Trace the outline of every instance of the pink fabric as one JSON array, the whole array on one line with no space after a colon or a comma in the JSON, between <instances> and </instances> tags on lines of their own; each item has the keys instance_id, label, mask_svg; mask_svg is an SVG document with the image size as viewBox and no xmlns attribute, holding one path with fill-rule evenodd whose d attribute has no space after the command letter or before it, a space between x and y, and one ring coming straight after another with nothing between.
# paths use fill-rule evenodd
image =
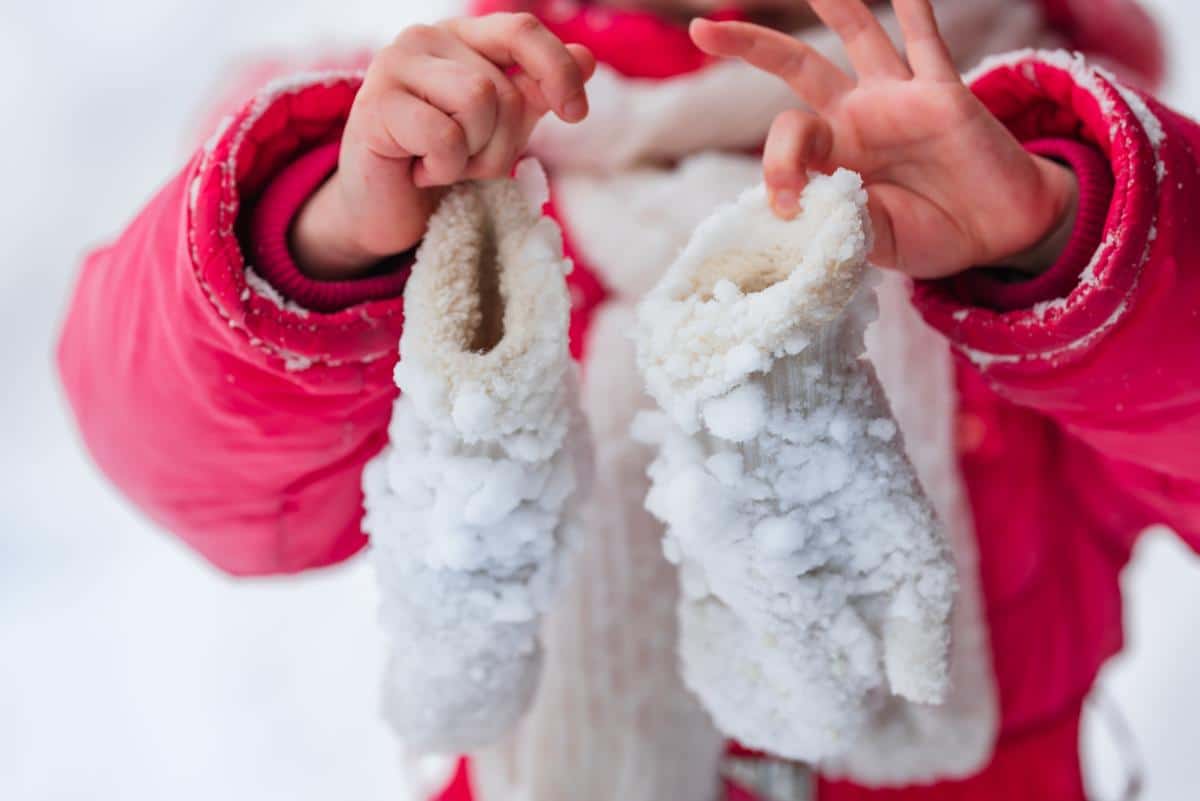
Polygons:
<instances>
[{"instance_id":1,"label":"pink fabric","mask_svg":"<svg viewBox=\"0 0 1200 801\"><path fill-rule=\"evenodd\" d=\"M712 60L693 46L683 25L658 18L651 13L599 7L588 0L468 0L472 15L506 11L532 11L565 41L586 44L600 60L628 77L645 78L671 77L700 69ZM1121 76L1151 89L1161 82L1166 64L1160 33L1153 19L1133 0L1038 0L1048 25L1063 37L1070 48L1081 51L1118 71ZM738 18L744 16L734 0L708 15L712 18Z\"/></svg>"},{"instance_id":2,"label":"pink fabric","mask_svg":"<svg viewBox=\"0 0 1200 801\"><path fill-rule=\"evenodd\" d=\"M1161 34L1153 18L1134 0L1040 0L1048 22L1065 36L1070 47L1100 58L1117 71L1122 78L1150 88L1157 86L1164 76L1166 61L1161 42Z\"/></svg>"},{"instance_id":3,"label":"pink fabric","mask_svg":"<svg viewBox=\"0 0 1200 801\"><path fill-rule=\"evenodd\" d=\"M354 280L323 281L310 278L301 271L292 256L289 245L289 233L295 217L308 199L337 168L340 139L321 145L301 156L281 171L271 182L251 214L248 248L253 257L252 263L261 276L283 295L304 308L323 313L335 312L357 304L394 297L402 293L412 261L412 254L404 254L387 260L376 267L371 274Z\"/></svg>"},{"instance_id":4,"label":"pink fabric","mask_svg":"<svg viewBox=\"0 0 1200 801\"><path fill-rule=\"evenodd\" d=\"M1105 231L1115 243L1091 271L1092 280L1078 287L1060 306L1040 313L1029 308L1006 312L980 309L966 315L947 283L935 282L918 286L917 297L931 322L968 348L1008 361L1022 361L1030 353L1060 353L1060 360L1087 354L1087 348L1073 347L1078 340L1104 326L1125 308L1136 285L1154 216L1152 212L1159 192L1155 153L1148 136L1118 91L1101 78L1096 78L1100 97L1094 96L1060 67L1032 62L1027 67L1038 80L1013 81L1010 70L997 70L980 77L974 89L1020 137L1075 136L1101 150L1109 161L1117 190L1106 212ZM1126 110L1128 118L1109 124L1101 104ZM1054 113L1040 113L1031 105L1052 100Z\"/></svg>"},{"instance_id":5,"label":"pink fabric","mask_svg":"<svg viewBox=\"0 0 1200 801\"><path fill-rule=\"evenodd\" d=\"M1150 100L1149 107L1166 134L1162 143L1153 142L1126 98L1100 74L1090 74L1086 85L1061 67L1030 60L983 75L974 89L1021 138L1073 135L1104 153L1115 180L1100 247L1072 291L1060 303L1002 311L963 303L943 282L919 285L915 299L929 321L964 353L959 378L964 436L962 466L975 516L1006 734L1042 725L1085 694L1104 660L1119 649L1122 641L1118 574L1138 534L1148 523L1167 522L1194 548L1200 546L1200 394L1193 355L1200 340L1200 320L1193 312L1200 295L1200 274L1190 268L1200 250L1200 232L1191 222L1200 127Z\"/></svg>"},{"instance_id":6,"label":"pink fabric","mask_svg":"<svg viewBox=\"0 0 1200 801\"><path fill-rule=\"evenodd\" d=\"M176 177L166 184L114 243L90 254L83 264L57 347L60 376L86 446L101 469L144 512L224 572L240 575L290 573L343 561L363 547L361 467L383 447L396 389L391 377L404 318L402 297L397 293L322 313L258 293L249 285L243 247L253 201L277 191L280 198L266 200L277 237L301 193L286 188L291 172L316 181L301 160L339 135L361 80L360 73L336 69L305 83L290 83L245 102ZM607 293L591 272L580 268L569 277L574 303L572 352L582 354L584 324ZM267 266L278 288L307 290L282 256Z\"/></svg>"},{"instance_id":7,"label":"pink fabric","mask_svg":"<svg viewBox=\"0 0 1200 801\"><path fill-rule=\"evenodd\" d=\"M1011 311L1066 297L1075 287L1101 242L1113 189L1113 180L1105 157L1093 147L1070 139L1044 139L1026 143L1027 149L1039 155L1059 161L1071 167L1077 178L1079 186L1079 203L1076 222L1064 251L1052 266L1036 278L1007 281L1001 270L978 269L970 270L945 280L948 291L965 304L981 306L1000 311Z\"/></svg>"},{"instance_id":8,"label":"pink fabric","mask_svg":"<svg viewBox=\"0 0 1200 801\"><path fill-rule=\"evenodd\" d=\"M823 783L820 801L1007 801L1015 796L1077 800L1077 710L1103 662L1122 645L1119 575L1139 531L1150 523L1167 522L1194 546L1200 545L1200 315L1199 226L1195 225L1200 127L1150 100L1165 137L1154 143L1124 96L1096 73L1085 84L1057 65L1029 61L983 74L974 90L1022 140L1075 139L1102 154L1114 179L1100 248L1062 303L1009 309L998 294L967 304L944 284L921 284L915 298L926 318L958 348L960 463L975 520L981 575L1002 713L1002 733L992 764L967 781L881 792L842 783ZM351 73L269 91L247 104L140 213L117 241L87 257L71 301L58 349L61 378L84 440L99 466L139 507L224 571L240 574L288 573L340 561L362 547L360 471L383 445L395 390L391 377L404 312L400 296L383 297L324 314L277 302L248 287L239 230L249 223L243 211L300 158L339 133L360 82ZM582 262L574 273L576 333L606 293ZM464 773L449 799L470 798ZM619 19L594 36L621 37Z\"/></svg>"},{"instance_id":9,"label":"pink fabric","mask_svg":"<svg viewBox=\"0 0 1200 801\"><path fill-rule=\"evenodd\" d=\"M712 63L714 59L695 47L685 26L647 11L627 10L597 6L575 0L471 0L470 7L472 15L529 10L535 13L552 32L564 41L586 44L599 61L627 77L650 79L669 78L696 71ZM741 19L745 16L731 4L728 8L706 15L712 19Z\"/></svg>"},{"instance_id":10,"label":"pink fabric","mask_svg":"<svg viewBox=\"0 0 1200 801\"><path fill-rule=\"evenodd\" d=\"M100 467L143 511L221 569L239 575L287 573L342 561L362 547L360 470L383 445L395 390L391 376L404 317L401 297L369 301L332 314L310 313L261 295L249 288L237 229L244 198L255 198L282 168L340 131L359 84L357 77L331 74L329 78L246 102L220 134L160 191L116 241L86 257L61 336L58 354L61 377L87 447Z\"/></svg>"}]
</instances>

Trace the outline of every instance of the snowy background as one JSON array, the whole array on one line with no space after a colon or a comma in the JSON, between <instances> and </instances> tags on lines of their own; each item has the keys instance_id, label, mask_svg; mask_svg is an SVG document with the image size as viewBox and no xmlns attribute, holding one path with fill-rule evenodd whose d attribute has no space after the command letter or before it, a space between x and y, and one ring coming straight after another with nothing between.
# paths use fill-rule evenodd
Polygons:
<instances>
[{"instance_id":1,"label":"snowy background","mask_svg":"<svg viewBox=\"0 0 1200 801\"><path fill-rule=\"evenodd\" d=\"M0 800L29 801L72 799L395 800L401 780L392 741L376 715L381 649L374 622L375 593L363 562L299 579L232 582L210 570L145 522L102 481L75 442L50 366L53 339L80 253L119 230L139 204L180 164L198 119L197 104L238 59L268 48L379 41L414 20L440 17L450 0L60 0L54 3L0 2L0 176L0 238L7 254L0 276L0 572ZM1146 762L1148 801L1190 801L1198 796L1194 743L1200 740L1200 627L1188 614L1200 607L1200 562L1167 536L1147 540L1127 577L1130 650L1103 675L1102 692L1129 722ZM1200 115L1200 48L1188 45L1200 31L1200 8L1190 0L1151 0L1150 5L1169 21L1175 63L1167 100ZM1106 717L1094 714L1087 739L1098 801L1116 798L1123 768Z\"/></svg>"}]
</instances>

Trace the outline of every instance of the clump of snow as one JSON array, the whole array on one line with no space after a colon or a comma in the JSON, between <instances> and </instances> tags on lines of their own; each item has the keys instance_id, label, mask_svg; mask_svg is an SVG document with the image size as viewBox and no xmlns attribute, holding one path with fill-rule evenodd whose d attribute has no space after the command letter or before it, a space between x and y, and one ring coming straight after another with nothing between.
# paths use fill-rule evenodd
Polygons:
<instances>
[{"instance_id":1,"label":"clump of snow","mask_svg":"<svg viewBox=\"0 0 1200 801\"><path fill-rule=\"evenodd\" d=\"M1153 148L1157 150L1163 145L1166 139L1166 134L1161 122L1140 94L1110 74L1104 72L1102 68L1096 68L1108 77L1143 127Z\"/></svg>"},{"instance_id":2,"label":"clump of snow","mask_svg":"<svg viewBox=\"0 0 1200 801\"><path fill-rule=\"evenodd\" d=\"M1161 151L1166 139L1166 133L1160 120L1139 93L1119 80L1116 76L1101 67L1097 67L1097 71L1109 80L1129 107L1148 138L1154 153L1156 178L1160 184L1165 180L1167 172L1166 164L1162 157Z\"/></svg>"},{"instance_id":3,"label":"clump of snow","mask_svg":"<svg viewBox=\"0 0 1200 801\"><path fill-rule=\"evenodd\" d=\"M456 188L435 214L406 289L406 321L395 379L402 392L393 409L388 448L367 466L363 479L366 502L364 530L368 532L383 598L381 621L393 647L385 684L385 715L412 752L460 752L495 741L515 724L533 699L541 664L538 624L564 581L566 558L577 539L574 507L587 457L585 426L578 411L576 376L566 343L569 305L559 233L528 204L514 181ZM487 315L500 315L500 339L472 349ZM489 271L499 292L489 299Z\"/></svg>"},{"instance_id":4,"label":"clump of snow","mask_svg":"<svg viewBox=\"0 0 1200 801\"><path fill-rule=\"evenodd\" d=\"M251 267L247 266L243 272L248 290L252 290L256 294L268 300L280 309L304 318L309 315L310 311L289 299L284 298L272 284L262 277ZM244 302L250 297L244 289L241 298Z\"/></svg>"},{"instance_id":5,"label":"clump of snow","mask_svg":"<svg viewBox=\"0 0 1200 801\"><path fill-rule=\"evenodd\" d=\"M680 647L685 677L723 731L748 746L811 763L834 758L851 750L881 698L893 693L921 703L939 703L947 690L950 611L956 584L952 558L931 506L919 484L873 369L864 358L863 331L877 311L866 265L870 239L860 178L841 170L833 176L814 176L802 198L803 213L791 223L774 218L759 187L708 219L639 310L638 357L650 392L663 410L641 415L634 436L658 446L646 508L667 524L664 552L681 569Z\"/></svg>"},{"instance_id":6,"label":"clump of snow","mask_svg":"<svg viewBox=\"0 0 1200 801\"><path fill-rule=\"evenodd\" d=\"M767 399L762 388L753 384L745 384L735 388L722 397L712 398L704 403L702 412L706 427L718 436L731 441L742 442L749 440L758 434L765 423L767 407Z\"/></svg>"}]
</instances>

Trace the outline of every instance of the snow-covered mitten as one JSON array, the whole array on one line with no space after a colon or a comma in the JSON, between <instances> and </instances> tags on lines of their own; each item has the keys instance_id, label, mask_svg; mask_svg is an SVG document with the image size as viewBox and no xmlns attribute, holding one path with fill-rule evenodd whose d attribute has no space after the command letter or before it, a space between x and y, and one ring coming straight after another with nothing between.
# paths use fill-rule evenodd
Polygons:
<instances>
[{"instance_id":1,"label":"snow-covered mitten","mask_svg":"<svg viewBox=\"0 0 1200 801\"><path fill-rule=\"evenodd\" d=\"M392 647L384 691L385 714L411 752L462 752L497 740L519 720L533 697L541 668L539 621L563 581L566 560L577 533L573 510L589 459L586 429L577 406L577 376L568 351L569 303L560 230L539 212L546 198L545 177L534 162L524 162L515 179L455 187L432 218L405 291L406 319L395 376L402 393L395 405L389 431L390 445L364 470L365 521L382 596L381 621Z\"/></svg>"},{"instance_id":2,"label":"snow-covered mitten","mask_svg":"<svg viewBox=\"0 0 1200 801\"><path fill-rule=\"evenodd\" d=\"M871 710L892 694L923 703L939 703L947 690L949 622L956 577L950 550L917 479L873 368L864 357L863 331L877 311L866 262L870 236L860 177L843 169L832 176L814 176L802 195L802 215L785 223L770 213L764 188L752 189L705 221L639 310L638 359L648 389L663 411L641 416L634 434L659 446L646 506L668 526L663 550L681 568L680 648L685 678L723 731L747 746L801 761L818 762L847 753L870 722Z\"/></svg>"}]
</instances>

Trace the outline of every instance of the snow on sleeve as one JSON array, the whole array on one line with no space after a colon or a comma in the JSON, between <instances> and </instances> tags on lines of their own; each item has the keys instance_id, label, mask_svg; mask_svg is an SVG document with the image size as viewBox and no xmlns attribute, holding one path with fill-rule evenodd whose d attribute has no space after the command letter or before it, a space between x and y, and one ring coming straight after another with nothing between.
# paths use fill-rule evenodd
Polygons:
<instances>
[{"instance_id":1,"label":"snow on sleeve","mask_svg":"<svg viewBox=\"0 0 1200 801\"><path fill-rule=\"evenodd\" d=\"M381 622L393 646L385 681L385 714L409 751L448 753L469 750L499 739L517 722L532 700L540 670L539 622L563 582L566 558L577 537L573 510L590 454L577 400L577 377L567 349L568 301L560 231L541 215L528 169L521 180L459 186L445 199L432 219L406 289L406 320L395 379L402 392L395 404L387 448L364 471L365 519L382 596Z\"/></svg>"},{"instance_id":2,"label":"snow on sleeve","mask_svg":"<svg viewBox=\"0 0 1200 801\"><path fill-rule=\"evenodd\" d=\"M663 553L681 568L680 647L686 680L724 732L750 747L813 763L835 758L851 749L880 699L892 693L922 703L939 703L947 691L949 624L956 577L949 548L910 463L873 369L864 356L863 331L877 313L865 258L871 243L859 176L843 170L831 176L814 176L802 198L803 213L793 222L779 221L768 209L764 188L752 189L708 219L639 310L638 359L649 390L663 411L641 416L634 435L659 447L646 507L667 524Z\"/></svg>"}]
</instances>

